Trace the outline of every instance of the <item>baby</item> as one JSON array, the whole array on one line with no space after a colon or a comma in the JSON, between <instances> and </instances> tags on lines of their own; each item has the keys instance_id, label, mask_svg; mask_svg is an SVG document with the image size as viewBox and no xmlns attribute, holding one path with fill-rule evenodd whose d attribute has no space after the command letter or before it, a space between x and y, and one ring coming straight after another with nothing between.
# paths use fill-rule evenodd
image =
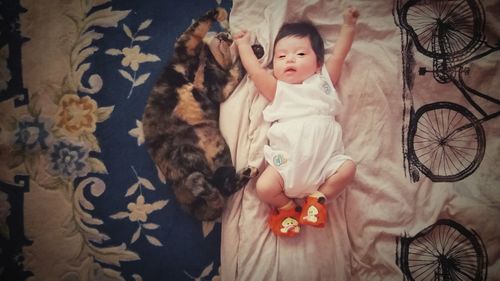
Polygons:
<instances>
[{"instance_id":1,"label":"baby","mask_svg":"<svg viewBox=\"0 0 500 281\"><path fill-rule=\"evenodd\" d=\"M296 236L300 231L300 225L323 227L327 219L326 198L336 198L354 177L357 166L350 157L344 154L341 128L334 118L341 105L334 86L338 82L344 62L352 44L359 12L353 7L349 7L342 12L344 21L337 41L330 56L325 60L324 43L318 31L312 24L305 22L285 23L278 32L274 45L273 65L272 74L261 66L251 47L250 34L245 30L234 36L243 65L258 91L270 102L263 112L264 120L272 123L267 135L270 144L264 147L264 154L267 165L256 183L257 194L261 200L271 205L273 209L268 221L272 232L280 236ZM307 198L302 208L295 202L294 198Z\"/></svg>"}]
</instances>

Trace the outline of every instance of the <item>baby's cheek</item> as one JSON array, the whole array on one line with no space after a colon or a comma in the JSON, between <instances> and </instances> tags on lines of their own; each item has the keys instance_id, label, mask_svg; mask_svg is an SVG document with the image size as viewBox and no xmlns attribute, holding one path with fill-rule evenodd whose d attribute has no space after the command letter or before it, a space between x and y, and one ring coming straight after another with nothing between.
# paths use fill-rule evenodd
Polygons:
<instances>
[{"instance_id":1,"label":"baby's cheek","mask_svg":"<svg viewBox=\"0 0 500 281\"><path fill-rule=\"evenodd\" d=\"M282 74L283 70L283 67L278 63L274 63L276 64L273 64L273 73L275 77L281 76L279 75Z\"/></svg>"}]
</instances>

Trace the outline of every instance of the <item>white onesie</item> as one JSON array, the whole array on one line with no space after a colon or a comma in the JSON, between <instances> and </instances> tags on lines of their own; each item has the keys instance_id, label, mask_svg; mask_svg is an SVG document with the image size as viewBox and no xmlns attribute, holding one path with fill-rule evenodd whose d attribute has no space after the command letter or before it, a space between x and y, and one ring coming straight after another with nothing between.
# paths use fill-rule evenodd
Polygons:
<instances>
[{"instance_id":1,"label":"white onesie","mask_svg":"<svg viewBox=\"0 0 500 281\"><path fill-rule=\"evenodd\" d=\"M342 163L351 158L343 154L344 150L342 139L342 131L340 126L333 116L340 111L341 103L330 79L325 66L323 66L320 73L310 77L301 84L289 84L278 80L276 93L273 102L264 109L263 114L264 120L272 123L267 135L270 144L264 147L264 155L267 162L279 171L284 181L284 192L288 197L297 198L302 198L317 190L319 186L331 175L335 173Z\"/></svg>"}]
</instances>

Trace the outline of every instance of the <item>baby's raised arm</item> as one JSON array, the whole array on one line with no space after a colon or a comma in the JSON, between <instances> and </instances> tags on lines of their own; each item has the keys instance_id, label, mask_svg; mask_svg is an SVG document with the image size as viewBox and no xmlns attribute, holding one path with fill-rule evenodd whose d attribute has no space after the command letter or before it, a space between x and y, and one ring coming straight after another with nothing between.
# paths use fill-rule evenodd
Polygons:
<instances>
[{"instance_id":1,"label":"baby's raised arm","mask_svg":"<svg viewBox=\"0 0 500 281\"><path fill-rule=\"evenodd\" d=\"M339 36L337 41L335 44L332 54L326 62L325 64L333 84L336 85L340 77L342 68L346 57L351 48L355 33L355 28L357 20L359 16L358 10L354 7L350 6L344 10L343 15L344 22L341 28Z\"/></svg>"},{"instance_id":2,"label":"baby's raised arm","mask_svg":"<svg viewBox=\"0 0 500 281\"><path fill-rule=\"evenodd\" d=\"M233 36L233 38L238 48L239 55L245 69L259 91L262 95L270 101L273 101L277 85L277 81L271 73L261 66L259 62L252 49L250 42L250 35L247 31L243 31Z\"/></svg>"}]
</instances>

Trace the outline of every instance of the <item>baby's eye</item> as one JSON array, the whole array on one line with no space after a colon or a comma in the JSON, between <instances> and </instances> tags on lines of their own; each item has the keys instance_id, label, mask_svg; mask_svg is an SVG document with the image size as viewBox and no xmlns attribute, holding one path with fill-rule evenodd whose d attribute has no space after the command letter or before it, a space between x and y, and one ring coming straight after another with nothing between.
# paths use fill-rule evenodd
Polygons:
<instances>
[{"instance_id":1,"label":"baby's eye","mask_svg":"<svg viewBox=\"0 0 500 281\"><path fill-rule=\"evenodd\" d=\"M305 56L305 53L301 52L296 55L300 56Z\"/></svg>"},{"instance_id":2,"label":"baby's eye","mask_svg":"<svg viewBox=\"0 0 500 281\"><path fill-rule=\"evenodd\" d=\"M282 58L280 59L287 57L284 55L279 55L278 58Z\"/></svg>"}]
</instances>

